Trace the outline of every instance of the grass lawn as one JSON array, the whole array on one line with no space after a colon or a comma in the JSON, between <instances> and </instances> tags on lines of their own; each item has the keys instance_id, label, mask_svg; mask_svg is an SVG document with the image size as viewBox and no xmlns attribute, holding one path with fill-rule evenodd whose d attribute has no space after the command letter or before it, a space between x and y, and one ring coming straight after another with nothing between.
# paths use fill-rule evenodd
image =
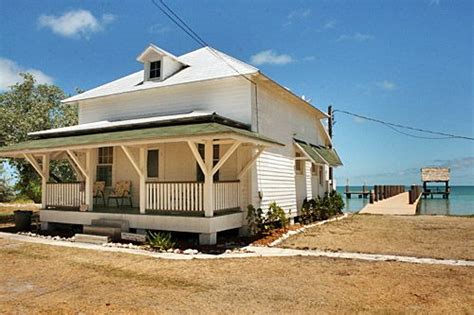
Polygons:
<instances>
[{"instance_id":1,"label":"grass lawn","mask_svg":"<svg viewBox=\"0 0 474 315\"><path fill-rule=\"evenodd\" d=\"M474 260L474 217L413 216L390 216L368 215L354 215L350 218L309 229L304 233L290 238L280 245L283 247L305 249L317 249L368 253L405 255L410 256Z\"/></svg>"},{"instance_id":2,"label":"grass lawn","mask_svg":"<svg viewBox=\"0 0 474 315\"><path fill-rule=\"evenodd\" d=\"M177 261L156 259L142 256L32 244L0 239L0 258L2 262L0 276L0 311L6 313L149 313L323 313L349 313L360 312L393 313L470 313L474 308L474 268L425 265L389 262L373 262L307 257L259 258Z\"/></svg>"}]
</instances>

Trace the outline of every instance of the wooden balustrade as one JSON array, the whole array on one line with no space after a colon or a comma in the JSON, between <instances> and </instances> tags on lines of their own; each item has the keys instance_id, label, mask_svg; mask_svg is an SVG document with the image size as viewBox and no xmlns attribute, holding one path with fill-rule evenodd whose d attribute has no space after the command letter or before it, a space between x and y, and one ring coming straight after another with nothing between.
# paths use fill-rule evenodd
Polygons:
<instances>
[{"instance_id":1,"label":"wooden balustrade","mask_svg":"<svg viewBox=\"0 0 474 315\"><path fill-rule=\"evenodd\" d=\"M74 183L47 183L46 188L46 207L49 208L61 207L74 208L78 208L85 203L85 184L82 182L76 182Z\"/></svg>"},{"instance_id":2,"label":"wooden balustrade","mask_svg":"<svg viewBox=\"0 0 474 315\"><path fill-rule=\"evenodd\" d=\"M204 211L203 200L203 183L199 182L148 182L146 185L146 209L150 210L169 211ZM215 182L213 186L214 188L214 210L221 210L239 207L239 195L240 183L237 181L226 181L222 182Z\"/></svg>"},{"instance_id":3,"label":"wooden balustrade","mask_svg":"<svg viewBox=\"0 0 474 315\"><path fill-rule=\"evenodd\" d=\"M230 181L228 182L218 182L214 183L214 210L223 210L227 209L238 208L240 204L240 181Z\"/></svg>"}]
</instances>

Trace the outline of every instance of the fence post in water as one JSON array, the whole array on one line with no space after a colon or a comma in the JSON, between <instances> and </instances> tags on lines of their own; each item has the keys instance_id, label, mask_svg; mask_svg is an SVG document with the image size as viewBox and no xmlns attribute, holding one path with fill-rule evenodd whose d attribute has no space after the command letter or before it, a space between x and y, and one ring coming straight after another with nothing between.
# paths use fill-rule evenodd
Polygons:
<instances>
[{"instance_id":1,"label":"fence post in water","mask_svg":"<svg viewBox=\"0 0 474 315\"><path fill-rule=\"evenodd\" d=\"M378 185L374 185L374 202L377 202L379 200L378 191Z\"/></svg>"},{"instance_id":2,"label":"fence post in water","mask_svg":"<svg viewBox=\"0 0 474 315\"><path fill-rule=\"evenodd\" d=\"M374 202L374 194L375 196L374 190L372 190L370 191L370 195L369 200L370 204L373 204Z\"/></svg>"}]
</instances>

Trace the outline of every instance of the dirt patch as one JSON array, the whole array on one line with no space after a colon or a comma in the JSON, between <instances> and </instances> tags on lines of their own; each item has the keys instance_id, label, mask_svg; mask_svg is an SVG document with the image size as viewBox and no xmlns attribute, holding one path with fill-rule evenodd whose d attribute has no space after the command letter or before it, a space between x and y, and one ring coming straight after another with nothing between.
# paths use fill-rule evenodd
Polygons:
<instances>
[{"instance_id":1,"label":"dirt patch","mask_svg":"<svg viewBox=\"0 0 474 315\"><path fill-rule=\"evenodd\" d=\"M6 313L157 313L351 313L358 312L395 313L469 313L474 307L474 299L471 293L474 289L474 268L423 265L389 262L368 262L304 257L260 258L176 261L116 253L110 253L26 243L0 239L0 258L2 265L0 276L0 309Z\"/></svg>"},{"instance_id":2,"label":"dirt patch","mask_svg":"<svg viewBox=\"0 0 474 315\"><path fill-rule=\"evenodd\" d=\"M416 216L389 216L367 215L354 215L347 219L309 229L303 233L290 238L283 242L280 246L288 248L309 249L320 249L324 250L384 254L404 255L408 256L474 260L474 218L464 217Z\"/></svg>"}]
</instances>

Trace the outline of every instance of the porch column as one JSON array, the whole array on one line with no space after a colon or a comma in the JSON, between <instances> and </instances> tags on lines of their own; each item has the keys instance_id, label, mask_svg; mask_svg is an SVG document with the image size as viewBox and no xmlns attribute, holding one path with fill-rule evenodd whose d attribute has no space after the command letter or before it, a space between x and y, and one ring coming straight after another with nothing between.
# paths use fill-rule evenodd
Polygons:
<instances>
[{"instance_id":1,"label":"porch column","mask_svg":"<svg viewBox=\"0 0 474 315\"><path fill-rule=\"evenodd\" d=\"M41 201L42 199L42 209L46 209L47 193L47 184L49 180L49 169L50 159L49 154L45 154L42 158L42 177L41 175L42 181L42 196Z\"/></svg>"},{"instance_id":2,"label":"porch column","mask_svg":"<svg viewBox=\"0 0 474 315\"><path fill-rule=\"evenodd\" d=\"M214 212L214 204L213 199L214 201L213 182L213 175L212 171L213 167L213 140L205 140L205 147L204 158L205 168L206 172L204 172L205 178L203 190L203 199L205 215L207 217L212 217Z\"/></svg>"},{"instance_id":3,"label":"porch column","mask_svg":"<svg viewBox=\"0 0 474 315\"><path fill-rule=\"evenodd\" d=\"M146 152L145 147L140 147L139 152L139 167L141 171L139 175L139 181L140 179L139 186L139 197L140 209L140 213L144 214L146 211L146 176L145 169L146 159L145 154Z\"/></svg>"},{"instance_id":4,"label":"porch column","mask_svg":"<svg viewBox=\"0 0 474 315\"><path fill-rule=\"evenodd\" d=\"M88 207L87 211L92 211L93 209L94 204L93 195L93 171L92 166L93 168L93 163L92 150L90 149L88 150L87 150L85 155L86 173L88 173L84 176L85 178L85 203Z\"/></svg>"}]
</instances>

